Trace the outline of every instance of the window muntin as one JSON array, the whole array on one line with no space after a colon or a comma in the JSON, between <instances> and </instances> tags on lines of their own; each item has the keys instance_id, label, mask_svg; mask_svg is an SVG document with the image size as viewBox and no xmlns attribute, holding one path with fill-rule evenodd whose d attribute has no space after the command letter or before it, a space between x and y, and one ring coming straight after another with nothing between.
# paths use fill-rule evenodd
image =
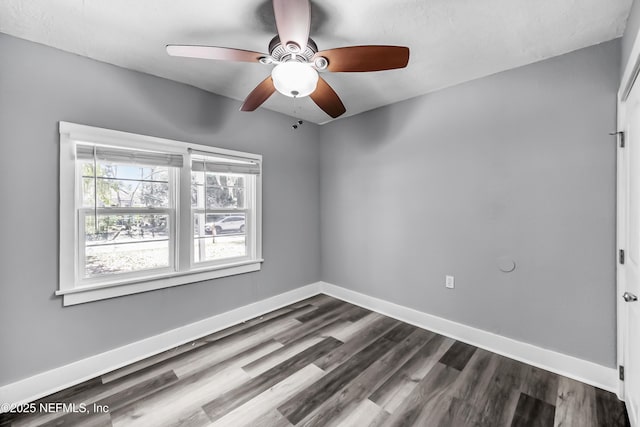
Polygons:
<instances>
[{"instance_id":1,"label":"window muntin","mask_svg":"<svg viewBox=\"0 0 640 427\"><path fill-rule=\"evenodd\" d=\"M181 142L61 122L60 181L60 288L55 294L64 296L64 304L69 305L259 270L261 261L261 156Z\"/></svg>"}]
</instances>

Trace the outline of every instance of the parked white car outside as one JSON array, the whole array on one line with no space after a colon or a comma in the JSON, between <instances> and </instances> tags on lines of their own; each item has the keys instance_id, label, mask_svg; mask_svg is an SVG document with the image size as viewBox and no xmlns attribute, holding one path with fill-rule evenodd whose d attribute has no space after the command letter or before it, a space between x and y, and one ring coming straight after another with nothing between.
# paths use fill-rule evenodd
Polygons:
<instances>
[{"instance_id":1,"label":"parked white car outside","mask_svg":"<svg viewBox=\"0 0 640 427\"><path fill-rule=\"evenodd\" d=\"M245 226L245 220L244 216L230 215L213 222L205 224L205 232L208 234L212 234L212 230L215 230L215 234L218 235L222 233L226 233L236 231L241 233L244 232Z\"/></svg>"}]
</instances>

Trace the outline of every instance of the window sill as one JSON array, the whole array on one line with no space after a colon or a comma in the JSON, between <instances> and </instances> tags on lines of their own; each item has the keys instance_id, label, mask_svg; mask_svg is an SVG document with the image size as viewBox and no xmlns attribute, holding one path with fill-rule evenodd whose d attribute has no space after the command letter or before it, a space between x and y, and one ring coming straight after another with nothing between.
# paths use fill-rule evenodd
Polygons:
<instances>
[{"instance_id":1,"label":"window sill","mask_svg":"<svg viewBox=\"0 0 640 427\"><path fill-rule=\"evenodd\" d=\"M59 290L54 293L58 296L63 296L63 305L67 306L144 292L192 283L252 272L260 270L263 259L246 261L226 266L217 269L202 271L193 271L182 273L175 273L143 279L128 283L108 284L80 287L69 289Z\"/></svg>"}]
</instances>

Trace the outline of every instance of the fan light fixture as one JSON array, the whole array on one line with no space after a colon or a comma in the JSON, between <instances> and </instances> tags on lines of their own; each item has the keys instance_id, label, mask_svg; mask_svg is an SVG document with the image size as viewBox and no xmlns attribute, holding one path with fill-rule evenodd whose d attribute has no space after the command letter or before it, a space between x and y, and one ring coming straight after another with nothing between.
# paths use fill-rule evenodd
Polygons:
<instances>
[{"instance_id":1,"label":"fan light fixture","mask_svg":"<svg viewBox=\"0 0 640 427\"><path fill-rule=\"evenodd\" d=\"M272 77L275 89L284 95L298 98L308 96L316 90L318 79L319 77L317 71L308 64L299 62L289 61L277 65L272 71Z\"/></svg>"},{"instance_id":2,"label":"fan light fixture","mask_svg":"<svg viewBox=\"0 0 640 427\"><path fill-rule=\"evenodd\" d=\"M330 117L337 118L346 112L346 108L335 91L323 78L319 77L318 72L339 72L356 73L399 69L407 66L409 59L409 48L403 46L371 45L349 46L323 50L319 50L314 40L310 37L311 21L311 0L263 0L272 3L277 33L268 44L268 53L216 46L170 44L166 46L167 52L171 56L239 62L260 63L270 67L275 66L270 75L257 85L246 98L240 109L242 111L255 111L277 91L286 96L294 98L309 96L314 103Z\"/></svg>"}]
</instances>

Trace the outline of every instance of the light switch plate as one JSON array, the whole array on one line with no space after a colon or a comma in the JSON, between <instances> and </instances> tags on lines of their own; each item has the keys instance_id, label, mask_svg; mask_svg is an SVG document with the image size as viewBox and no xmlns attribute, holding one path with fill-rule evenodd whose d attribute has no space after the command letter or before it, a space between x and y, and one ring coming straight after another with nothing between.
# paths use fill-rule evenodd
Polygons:
<instances>
[{"instance_id":1,"label":"light switch plate","mask_svg":"<svg viewBox=\"0 0 640 427\"><path fill-rule=\"evenodd\" d=\"M454 276L447 275L446 277L445 284L446 288L454 289L455 283Z\"/></svg>"}]
</instances>

